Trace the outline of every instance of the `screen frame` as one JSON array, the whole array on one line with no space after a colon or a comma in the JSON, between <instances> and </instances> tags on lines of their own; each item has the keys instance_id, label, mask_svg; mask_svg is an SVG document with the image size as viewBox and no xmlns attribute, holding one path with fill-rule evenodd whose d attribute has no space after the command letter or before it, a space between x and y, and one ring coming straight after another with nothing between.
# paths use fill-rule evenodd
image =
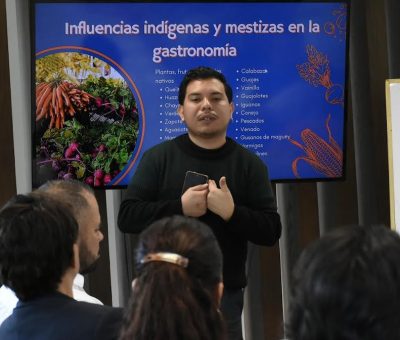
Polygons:
<instances>
[{"instance_id":1,"label":"screen frame","mask_svg":"<svg viewBox=\"0 0 400 340\"><path fill-rule=\"evenodd\" d=\"M342 176L333 178L329 177L297 178L271 179L271 183L282 183L333 182L346 180L347 176L346 166L347 162L346 158L348 153L347 146L348 132L347 134L348 123L349 69L349 60L350 12L351 0L299 0L268 0L242 1L238 0L224 1L212 0L194 1L175 1L171 2L164 0L144 0L140 1L134 0L95 0L97 1L73 0L66 1L58 0L30 0L30 38L31 44L30 48L31 74L31 143L32 157L31 161L32 169L32 182L34 186L37 171L35 163L36 157L36 146L34 142L36 139L36 132L34 114L36 106L35 89L36 72L35 65L36 55L35 47L36 43L35 26L36 15L35 14L35 5L42 3L88 3L92 4L99 3L166 3L178 3L182 4L189 3L244 3L248 4L255 3L346 3L345 61L345 65L343 102L344 103L343 112L343 143L342 154L343 158L342 163ZM92 187L95 189L125 189L128 184L108 186L106 185Z\"/></svg>"}]
</instances>

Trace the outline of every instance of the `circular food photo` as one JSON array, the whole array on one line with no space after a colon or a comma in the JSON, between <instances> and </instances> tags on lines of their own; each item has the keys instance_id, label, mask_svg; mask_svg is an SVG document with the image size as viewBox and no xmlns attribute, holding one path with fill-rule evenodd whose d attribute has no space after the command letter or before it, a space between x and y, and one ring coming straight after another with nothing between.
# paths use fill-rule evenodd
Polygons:
<instances>
[{"instance_id":1,"label":"circular food photo","mask_svg":"<svg viewBox=\"0 0 400 340\"><path fill-rule=\"evenodd\" d=\"M94 187L109 187L117 183L134 152L139 133L139 109L137 104L139 93L133 93L126 80L115 67L94 55L78 52L59 52L51 54L38 55L35 64L35 84L34 139L35 146L34 150L33 183L36 187L51 179L76 179Z\"/></svg>"}]
</instances>

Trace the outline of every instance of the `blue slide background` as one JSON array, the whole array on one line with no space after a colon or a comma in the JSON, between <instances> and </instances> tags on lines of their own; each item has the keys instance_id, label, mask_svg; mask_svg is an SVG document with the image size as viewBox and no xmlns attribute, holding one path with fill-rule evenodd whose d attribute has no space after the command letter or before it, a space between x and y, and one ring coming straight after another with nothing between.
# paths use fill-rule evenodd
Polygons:
<instances>
[{"instance_id":1,"label":"blue slide background","mask_svg":"<svg viewBox=\"0 0 400 340\"><path fill-rule=\"evenodd\" d=\"M343 29L346 11L341 3L326 3L38 3L35 7L35 53L63 46L85 47L98 52L116 62L115 69L122 68L132 79L137 89L131 88L136 99L141 98L143 106L139 107L140 133L136 148L131 158L134 164L128 164L117 180L119 186L127 185L144 151L163 140L172 138L182 132L171 133L167 128L183 128L178 116L173 116L179 101L166 99L165 94L175 96L183 74L178 74L178 70L187 70L195 66L204 65L219 69L226 75L234 91L234 99L237 109L227 134L243 145L254 144L248 148L257 153L267 165L272 180L296 179L292 170L292 162L298 157L306 156L305 152L287 140L287 136L303 144L299 133L305 129L310 129L329 143L325 122L329 113L331 117L329 125L333 137L342 149L344 141L345 105L329 103L325 97L327 87L311 85L300 76L296 66L307 62L306 45L312 45L329 60L330 78L332 83L344 89L346 72L346 33ZM153 50L158 47L169 48L180 46L187 47L222 47L228 44L236 49L237 57L187 57L163 58L161 63L153 62ZM140 34L111 35L65 35L65 24L77 25L83 20L89 25L119 24L140 25ZM164 34L143 34L143 25L146 20L150 23L157 25L164 21L179 24L209 24L210 34L177 34L176 39L170 39ZM226 34L222 32L215 38L212 24L250 24L261 20L265 24L284 24L284 33L252 34ZM298 162L298 169L301 179L325 179L325 175L315 169L307 162ZM288 31L289 24L304 24L305 32L292 33ZM319 25L320 33L308 32L309 20ZM269 98L253 99L243 99L242 95L267 94ZM259 107L242 109L241 104L258 103ZM243 90L242 86L255 85L259 88L255 90ZM157 70L176 72L171 75L159 75ZM246 73L252 69L269 71L266 73ZM241 119L258 119L258 123L246 123ZM242 111L257 112L252 116L244 115ZM165 79L171 83L165 84L156 83ZM243 132L242 127L257 130ZM270 136L282 136L277 139Z\"/></svg>"}]
</instances>

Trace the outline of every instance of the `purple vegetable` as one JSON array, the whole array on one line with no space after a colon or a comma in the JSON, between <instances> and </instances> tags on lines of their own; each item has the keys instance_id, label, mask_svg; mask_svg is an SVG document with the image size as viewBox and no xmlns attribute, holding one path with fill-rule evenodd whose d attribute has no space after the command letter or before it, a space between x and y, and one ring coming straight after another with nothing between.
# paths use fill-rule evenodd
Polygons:
<instances>
[{"instance_id":1,"label":"purple vegetable","mask_svg":"<svg viewBox=\"0 0 400 340\"><path fill-rule=\"evenodd\" d=\"M102 186L103 184L102 180L97 178L95 178L94 181L94 185L95 187Z\"/></svg>"},{"instance_id":2,"label":"purple vegetable","mask_svg":"<svg viewBox=\"0 0 400 340\"><path fill-rule=\"evenodd\" d=\"M100 144L98 148L97 149L98 152L104 152L108 149L107 148L105 144Z\"/></svg>"},{"instance_id":3,"label":"purple vegetable","mask_svg":"<svg viewBox=\"0 0 400 340\"><path fill-rule=\"evenodd\" d=\"M85 183L89 185L89 186L93 186L94 184L94 178L93 176L89 176L85 178Z\"/></svg>"},{"instance_id":4,"label":"purple vegetable","mask_svg":"<svg viewBox=\"0 0 400 340\"><path fill-rule=\"evenodd\" d=\"M97 108L99 108L103 105L103 101L101 97L97 97L95 100L95 104Z\"/></svg>"},{"instance_id":5,"label":"purple vegetable","mask_svg":"<svg viewBox=\"0 0 400 340\"><path fill-rule=\"evenodd\" d=\"M94 175L95 179L99 179L99 180L103 179L104 175L104 171L100 169L96 169L98 170L95 170Z\"/></svg>"},{"instance_id":6,"label":"purple vegetable","mask_svg":"<svg viewBox=\"0 0 400 340\"><path fill-rule=\"evenodd\" d=\"M111 174L108 173L104 175L103 181L104 185L106 185L110 183L112 179L112 178Z\"/></svg>"}]
</instances>

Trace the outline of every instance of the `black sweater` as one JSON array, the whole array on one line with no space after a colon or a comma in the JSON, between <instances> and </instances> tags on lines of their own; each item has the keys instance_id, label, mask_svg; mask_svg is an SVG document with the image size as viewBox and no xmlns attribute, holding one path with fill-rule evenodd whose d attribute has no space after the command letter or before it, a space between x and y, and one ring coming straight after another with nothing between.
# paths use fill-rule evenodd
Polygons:
<instances>
[{"instance_id":1,"label":"black sweater","mask_svg":"<svg viewBox=\"0 0 400 340\"><path fill-rule=\"evenodd\" d=\"M235 204L234 213L230 220L226 222L220 217L210 211L198 218L211 227L219 242L224 258L224 267L223 274L225 287L233 289L245 287L246 283L245 266L247 254L247 241L260 245L274 245L278 240L281 234L281 225L270 183L267 168L258 157L228 137L225 145L218 149L203 149L192 143L187 134L178 137L173 140L159 144L145 152L137 169L128 187L126 196L121 205L118 218L119 227L123 232L134 233L139 233L154 221L160 218L177 214L182 214L181 196L185 173L189 170L205 174L218 183L221 177L225 176Z\"/></svg>"}]
</instances>

